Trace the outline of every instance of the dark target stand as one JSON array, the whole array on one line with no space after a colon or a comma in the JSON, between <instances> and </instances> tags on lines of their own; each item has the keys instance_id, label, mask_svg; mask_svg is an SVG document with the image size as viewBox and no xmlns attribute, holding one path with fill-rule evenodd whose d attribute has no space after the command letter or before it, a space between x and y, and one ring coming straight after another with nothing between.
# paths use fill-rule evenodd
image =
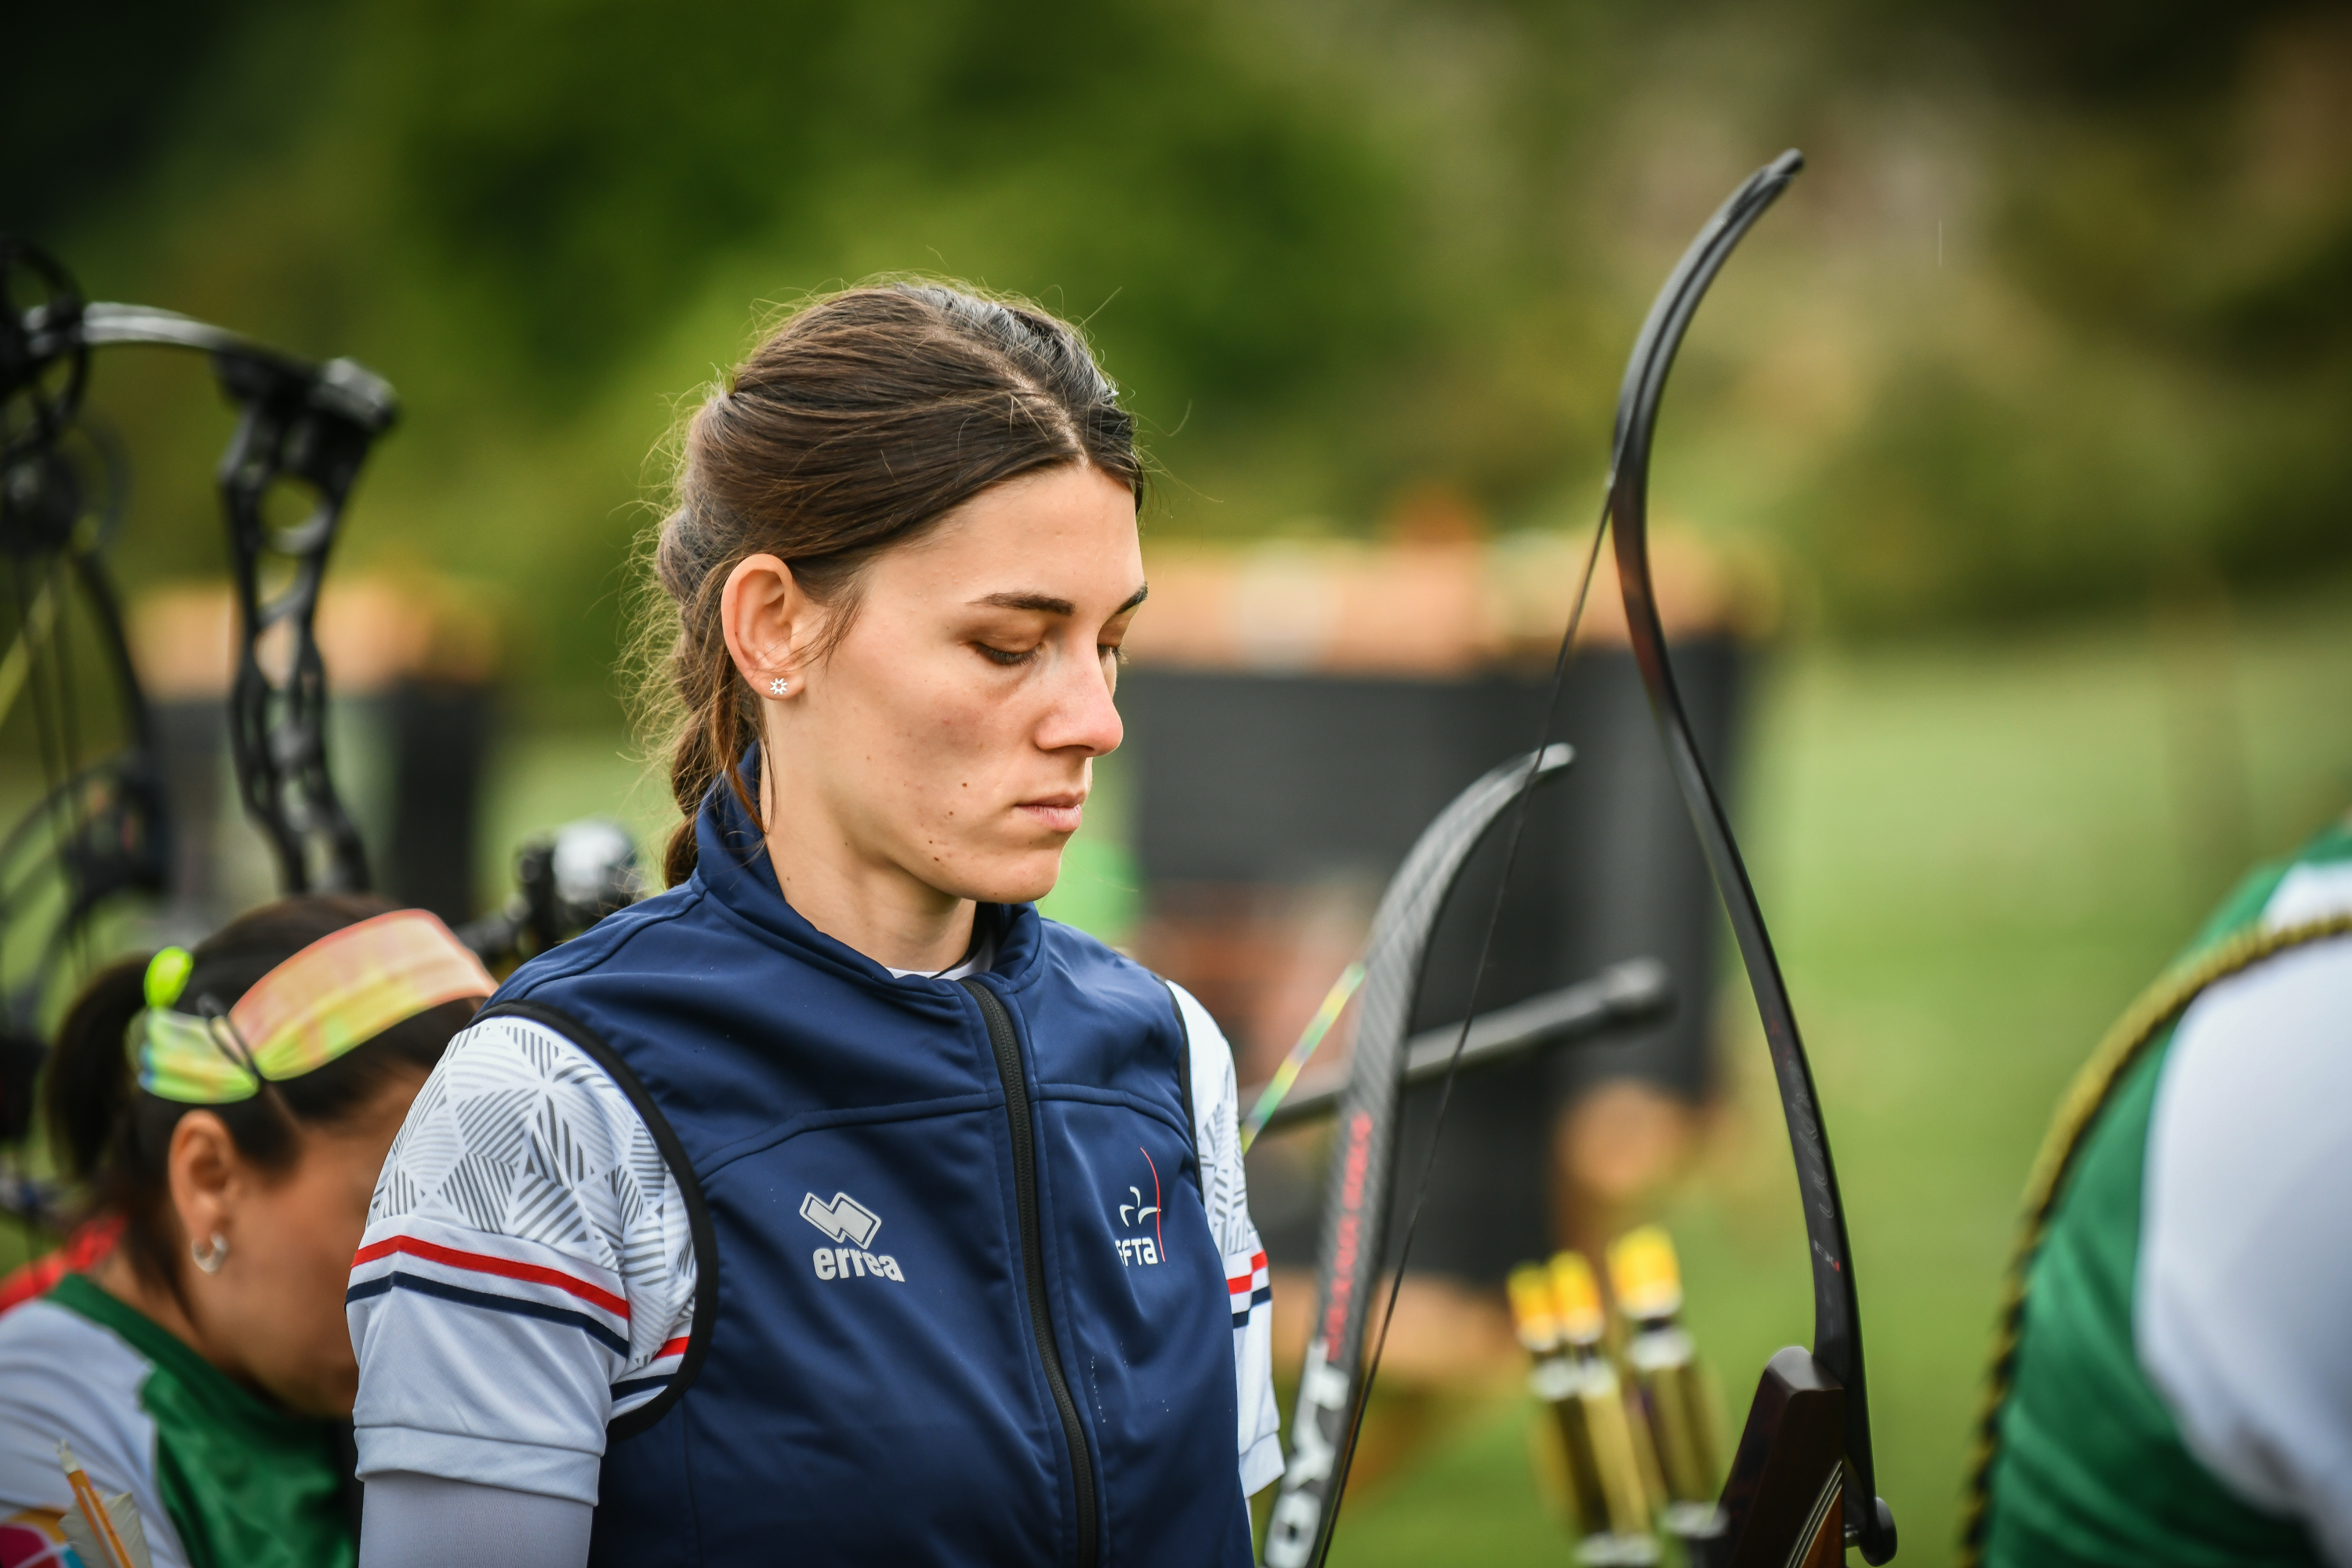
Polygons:
<instances>
[{"instance_id":1,"label":"dark target stand","mask_svg":"<svg viewBox=\"0 0 2352 1568\"><path fill-rule=\"evenodd\" d=\"M1447 1153L1434 1170L1414 1266L1496 1287L1514 1263L1556 1246L1542 1176L1555 1114L1584 1089L1613 1078L1632 1077L1696 1102L1711 1087L1707 1028L1720 952L1720 920L1706 864L1666 771L1632 657L1620 648L1588 649L1571 668L1555 731L1576 750L1576 763L1536 796L1480 1002L1482 1014L1507 1007L1631 960L1656 960L1674 977L1675 1006L1557 1051L1529 1052L1464 1076L1448 1111ZM1500 670L1456 679L1139 668L1121 678L1126 764L1136 780L1133 837L1150 921L1213 921L1238 900L1337 882L1376 883L1394 870L1423 827L1477 774L1520 749L1537 726L1549 683L1546 671ZM1495 894L1500 845L1486 844L1472 858L1436 931L1412 1026L1426 1031L1461 1018L1486 909ZM1696 723L1717 775L1729 772L1753 655L1720 632L1676 645ZM1252 1205L1276 1266L1311 1264L1319 1216L1319 1170L1302 1182L1289 1160L1254 1161ZM1407 1091L1400 1152L1411 1170L1426 1150L1434 1087ZM1165 963L1171 978L1214 997L1217 987ZM1245 1057L1269 1042L1236 1040Z\"/></svg>"}]
</instances>

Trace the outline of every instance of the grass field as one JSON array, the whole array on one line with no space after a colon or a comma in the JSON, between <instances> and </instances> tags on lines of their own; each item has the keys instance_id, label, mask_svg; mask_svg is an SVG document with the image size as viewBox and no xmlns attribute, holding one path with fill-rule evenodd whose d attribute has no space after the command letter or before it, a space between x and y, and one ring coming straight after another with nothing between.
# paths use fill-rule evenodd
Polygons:
<instances>
[{"instance_id":1,"label":"grass field","mask_svg":"<svg viewBox=\"0 0 2352 1568\"><path fill-rule=\"evenodd\" d=\"M1758 729L1743 820L1753 870L1811 1049L1846 1199L1865 1322L1881 1490L1895 1507L1906 1563L1947 1561L1997 1288L2026 1171L2059 1092L2103 1029L2183 941L2247 856L2284 853L2352 800L2352 612L2332 595L2243 617L2234 637L2160 646L2144 626L1788 661L1771 683ZM1727 991L1723 1035L1737 1082L1706 1161L1664 1210L1684 1247L1693 1331L1723 1377L1735 1422L1770 1352L1810 1337L1805 1252L1785 1138L1745 991ZM1422 1467L1353 1501L1333 1559L1354 1568L1435 1562L1566 1562L1565 1542L1541 1513L1526 1458L1522 1402L1473 1407Z\"/></svg>"},{"instance_id":2,"label":"grass field","mask_svg":"<svg viewBox=\"0 0 2352 1568\"><path fill-rule=\"evenodd\" d=\"M2341 590L2242 615L2234 634L2159 639L2145 626L2111 626L2013 638L1789 657L1772 672L1757 721L1741 819L1753 870L1811 1047L1847 1201L1865 1319L1883 1491L1895 1507L1910 1563L1946 1559L1995 1289L2026 1167L2060 1089L2105 1026L2164 962L2248 856L2283 853L2352 799L2352 593ZM1703 1163L1662 1210L1684 1246L1692 1325L1739 1413L1756 1371L1774 1349L1809 1337L1805 1256L1784 1139L1744 991L1727 990L1722 1026L1733 1086ZM1349 1564L1567 1561L1566 1543L1540 1510L1526 1458L1524 1405L1514 1398L1466 1404L1421 1462L1351 1497L1334 1560ZM662 795L611 737L537 737L503 758L488 805L488 844L588 812L619 813L649 834L667 818ZM1104 805L1079 841L1059 912L1116 926L1129 907L1113 769Z\"/></svg>"}]
</instances>

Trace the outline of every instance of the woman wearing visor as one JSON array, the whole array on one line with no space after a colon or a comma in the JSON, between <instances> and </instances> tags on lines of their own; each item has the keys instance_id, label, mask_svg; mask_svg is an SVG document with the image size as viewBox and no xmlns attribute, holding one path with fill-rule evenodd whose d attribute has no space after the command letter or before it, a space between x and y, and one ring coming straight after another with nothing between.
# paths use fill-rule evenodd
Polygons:
<instances>
[{"instance_id":1,"label":"woman wearing visor","mask_svg":"<svg viewBox=\"0 0 2352 1568\"><path fill-rule=\"evenodd\" d=\"M494 984L472 954L432 914L349 896L288 898L243 916L190 951L174 948L100 972L70 1008L47 1070L44 1100L59 1166L87 1192L94 1217L120 1225L103 1260L0 1318L0 1568L65 1562L64 1532L76 1506L58 1446L64 1442L100 1495L128 1493L154 1568L333 1568L356 1555L346 1433L358 1377L342 1308L346 1278L384 1153L419 1085Z\"/></svg>"}]
</instances>

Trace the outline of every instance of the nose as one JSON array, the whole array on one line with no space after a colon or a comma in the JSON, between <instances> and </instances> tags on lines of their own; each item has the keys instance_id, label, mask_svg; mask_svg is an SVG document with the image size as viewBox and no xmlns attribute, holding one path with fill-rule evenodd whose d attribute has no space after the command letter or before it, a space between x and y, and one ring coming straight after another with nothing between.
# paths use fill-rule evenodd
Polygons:
<instances>
[{"instance_id":1,"label":"nose","mask_svg":"<svg viewBox=\"0 0 2352 1568\"><path fill-rule=\"evenodd\" d=\"M1110 662L1093 656L1091 646L1082 655L1056 661L1058 668L1053 701L1037 735L1037 744L1045 751L1078 750L1089 756L1105 755L1116 750L1123 740L1123 722L1114 701Z\"/></svg>"}]
</instances>

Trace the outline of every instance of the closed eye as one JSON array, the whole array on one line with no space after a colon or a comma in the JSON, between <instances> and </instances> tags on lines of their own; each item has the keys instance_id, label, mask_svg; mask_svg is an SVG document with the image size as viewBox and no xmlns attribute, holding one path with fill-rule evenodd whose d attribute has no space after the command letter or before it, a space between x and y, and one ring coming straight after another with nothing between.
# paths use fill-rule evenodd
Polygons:
<instances>
[{"instance_id":1,"label":"closed eye","mask_svg":"<svg viewBox=\"0 0 2352 1568\"><path fill-rule=\"evenodd\" d=\"M1011 668L1030 662L1037 657L1041 645L1033 646L1024 649L1004 649L982 642L975 642L972 646L985 658L998 666Z\"/></svg>"}]
</instances>

